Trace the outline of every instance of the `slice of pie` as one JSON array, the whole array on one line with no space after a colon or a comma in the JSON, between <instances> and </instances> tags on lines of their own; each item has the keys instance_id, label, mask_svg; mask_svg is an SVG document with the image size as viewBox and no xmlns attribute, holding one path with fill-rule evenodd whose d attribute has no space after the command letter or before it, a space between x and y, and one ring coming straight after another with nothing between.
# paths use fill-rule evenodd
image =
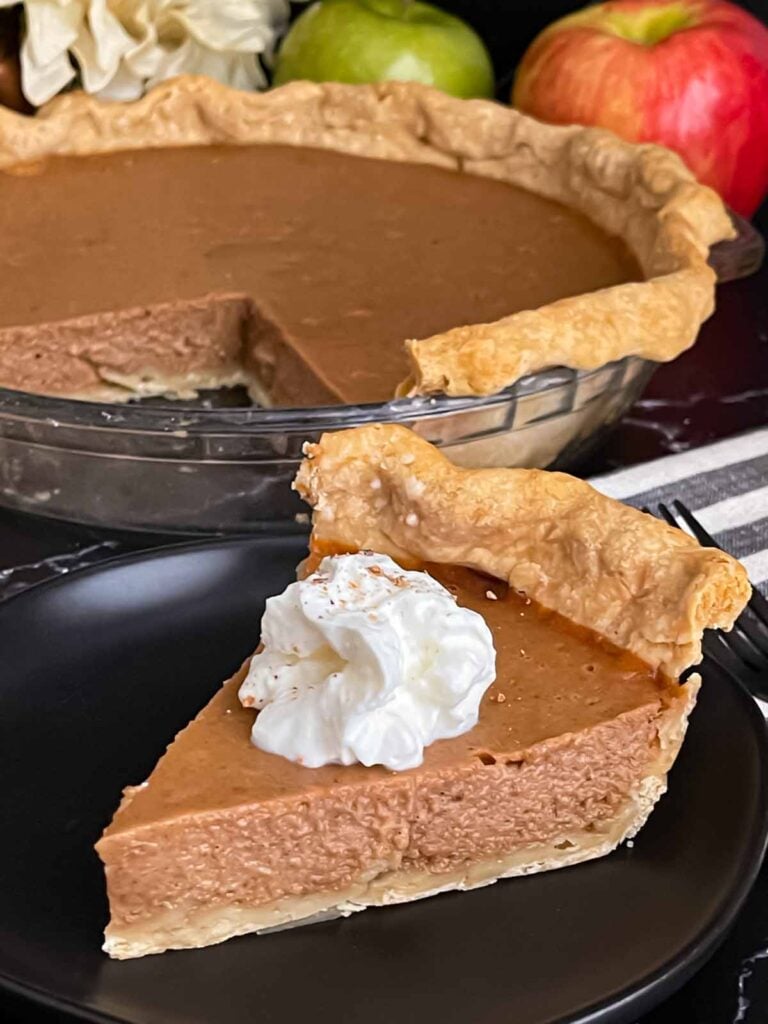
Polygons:
<instances>
[{"instance_id":1,"label":"slice of pie","mask_svg":"<svg viewBox=\"0 0 768 1024\"><path fill-rule=\"evenodd\" d=\"M496 647L496 679L482 699L478 724L468 732L427 746L421 766L400 772L354 764L309 768L250 744L254 714L237 700L247 663L173 742L145 784L129 789L97 848L105 866L111 913L104 949L119 958L213 943L248 932L489 883L504 877L559 867L606 854L640 829L665 787L667 773L680 747L700 680L693 674L681 685L679 673L700 660L702 631L708 627L729 628L750 594L744 569L726 553L700 547L686 535L611 499L571 476L534 470L464 470L403 427L374 426L324 436L319 444L309 446L295 485L315 510L308 572L324 555L372 549L408 567L425 569L487 622Z\"/></svg>"},{"instance_id":2,"label":"slice of pie","mask_svg":"<svg viewBox=\"0 0 768 1024\"><path fill-rule=\"evenodd\" d=\"M676 155L657 147L630 145L601 130L543 125L497 103L458 100L421 86L396 82L379 86L294 83L262 95L230 90L208 79L183 77L159 86L135 104L105 103L78 92L58 98L33 119L0 109L0 223L7 259L0 280L0 387L97 400L169 393L187 397L197 389L243 384L264 404L293 406L386 401L397 393L491 394L537 369L558 364L587 370L632 353L659 362L673 358L694 341L700 324L712 312L715 275L707 263L710 245L733 234L730 220L716 194L697 184Z\"/></svg>"}]
</instances>

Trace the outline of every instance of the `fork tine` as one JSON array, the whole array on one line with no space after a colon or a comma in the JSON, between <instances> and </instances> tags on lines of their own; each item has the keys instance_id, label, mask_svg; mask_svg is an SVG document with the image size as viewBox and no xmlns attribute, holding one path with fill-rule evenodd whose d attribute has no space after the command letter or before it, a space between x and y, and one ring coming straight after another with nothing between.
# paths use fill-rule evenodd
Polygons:
<instances>
[{"instance_id":1,"label":"fork tine","mask_svg":"<svg viewBox=\"0 0 768 1024\"><path fill-rule=\"evenodd\" d=\"M768 685L764 674L755 672L745 666L727 645L722 634L714 632L705 635L702 647L706 656L735 681L750 692L752 696L768 700Z\"/></svg>"},{"instance_id":2,"label":"fork tine","mask_svg":"<svg viewBox=\"0 0 768 1024\"><path fill-rule=\"evenodd\" d=\"M736 657L720 640L716 633L705 633L702 643L702 648L706 656L736 680L740 682L740 674L743 670L743 666Z\"/></svg>"},{"instance_id":3,"label":"fork tine","mask_svg":"<svg viewBox=\"0 0 768 1024\"><path fill-rule=\"evenodd\" d=\"M692 513L682 501L676 499L673 503L676 510L685 521L700 544L711 547L720 548L714 539L701 525ZM753 587L753 592L749 604L750 608L763 625L768 626L768 602L757 589Z\"/></svg>"},{"instance_id":4,"label":"fork tine","mask_svg":"<svg viewBox=\"0 0 768 1024\"><path fill-rule=\"evenodd\" d=\"M720 634L723 642L749 667L756 671L764 671L768 665L768 659L761 649L757 648L742 636L739 628L735 628L727 634ZM736 626L740 627L741 623L737 620Z\"/></svg>"},{"instance_id":5,"label":"fork tine","mask_svg":"<svg viewBox=\"0 0 768 1024\"><path fill-rule=\"evenodd\" d=\"M659 503L658 507L660 515L664 518L669 525L679 529L679 526L674 516L665 503Z\"/></svg>"},{"instance_id":6,"label":"fork tine","mask_svg":"<svg viewBox=\"0 0 768 1024\"><path fill-rule=\"evenodd\" d=\"M753 587L752 595L749 602L749 607L762 624L768 627L768 601L757 589Z\"/></svg>"},{"instance_id":7,"label":"fork tine","mask_svg":"<svg viewBox=\"0 0 768 1024\"><path fill-rule=\"evenodd\" d=\"M679 500L675 499L673 505L680 516L684 521L700 544L709 547L718 547L712 536L705 530L684 503Z\"/></svg>"},{"instance_id":8,"label":"fork tine","mask_svg":"<svg viewBox=\"0 0 768 1024\"><path fill-rule=\"evenodd\" d=\"M764 626L768 627L768 602L764 596L753 586L752 594L748 606L758 619Z\"/></svg>"},{"instance_id":9,"label":"fork tine","mask_svg":"<svg viewBox=\"0 0 768 1024\"><path fill-rule=\"evenodd\" d=\"M768 631L760 625L755 626L751 621L746 613L742 613L736 621L736 625L740 631L744 634L753 645L764 657L768 658Z\"/></svg>"}]
</instances>

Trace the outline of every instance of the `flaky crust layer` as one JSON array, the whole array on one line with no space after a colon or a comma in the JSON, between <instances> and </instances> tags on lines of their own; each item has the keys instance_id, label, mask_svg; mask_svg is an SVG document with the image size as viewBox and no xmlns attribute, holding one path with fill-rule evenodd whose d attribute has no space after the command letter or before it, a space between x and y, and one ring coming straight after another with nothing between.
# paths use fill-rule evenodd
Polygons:
<instances>
[{"instance_id":1,"label":"flaky crust layer","mask_svg":"<svg viewBox=\"0 0 768 1024\"><path fill-rule=\"evenodd\" d=\"M308 444L294 487L314 509L312 543L317 551L374 549L400 559L464 565L500 578L545 606L594 631L673 677L701 659L701 639L704 628L730 628L751 594L746 572L738 561L720 550L701 547L688 535L594 490L589 484L566 474L532 469L466 469L455 466L433 446L402 426L375 425L323 435L319 444Z\"/></svg>"},{"instance_id":2,"label":"flaky crust layer","mask_svg":"<svg viewBox=\"0 0 768 1024\"><path fill-rule=\"evenodd\" d=\"M205 78L185 76L163 83L134 104L105 103L78 92L57 98L31 119L0 108L0 168L9 168L52 155L83 155L129 149L183 145L275 143L318 147L375 158L429 163L506 181L578 209L609 233L623 237L639 261L647 281L623 285L516 314L491 324L461 325L441 335L406 342L413 370L400 393L491 394L526 374L553 364L588 369L631 354L662 362L673 358L693 343L700 325L713 310L715 274L706 263L710 245L734 234L727 212L714 192L698 184L675 154L656 146L627 144L604 130L544 125L508 107L482 100L459 100L423 86L405 83L362 85L296 82L260 95L233 90Z\"/></svg>"}]
</instances>

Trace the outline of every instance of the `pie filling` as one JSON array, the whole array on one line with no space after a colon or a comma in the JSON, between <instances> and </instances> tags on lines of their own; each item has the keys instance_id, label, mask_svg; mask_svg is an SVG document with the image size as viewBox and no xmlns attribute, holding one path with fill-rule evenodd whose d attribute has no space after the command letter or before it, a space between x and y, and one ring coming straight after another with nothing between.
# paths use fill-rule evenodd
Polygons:
<instances>
[{"instance_id":1,"label":"pie filling","mask_svg":"<svg viewBox=\"0 0 768 1024\"><path fill-rule=\"evenodd\" d=\"M145 786L131 788L97 848L106 866L112 920L107 930L107 948L117 956L206 943L347 904L349 909L471 884L538 866L556 866L581 849L580 858L608 851L635 825L643 799L651 805L664 783L648 795L642 787L659 769L661 719L690 698L686 691L641 661L509 589L506 584L461 567L428 565L427 570L456 595L458 603L482 613L492 631L497 652L497 677L482 701L478 726L464 735L430 745L421 767L398 773L363 766L307 768L253 747L249 739L254 713L241 707L237 696L245 666L174 741Z\"/></svg>"},{"instance_id":2,"label":"pie filling","mask_svg":"<svg viewBox=\"0 0 768 1024\"><path fill-rule=\"evenodd\" d=\"M302 147L265 144L151 149L78 157L55 157L2 172L3 205L0 219L6 255L5 271L0 277L0 385L29 391L95 399L169 393L186 396L198 389L244 382L257 399L279 405L380 402L389 399L410 371L402 343L463 325L495 321L512 313L641 278L640 268L622 241L612 238L576 211L507 183L426 165L367 158Z\"/></svg>"}]
</instances>

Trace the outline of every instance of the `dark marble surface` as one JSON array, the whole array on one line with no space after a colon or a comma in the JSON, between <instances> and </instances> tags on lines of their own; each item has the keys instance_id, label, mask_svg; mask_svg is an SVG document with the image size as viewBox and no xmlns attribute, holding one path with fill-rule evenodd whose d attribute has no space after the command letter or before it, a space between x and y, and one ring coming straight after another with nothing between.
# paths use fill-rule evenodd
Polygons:
<instances>
[{"instance_id":1,"label":"dark marble surface","mask_svg":"<svg viewBox=\"0 0 768 1024\"><path fill-rule=\"evenodd\" d=\"M721 287L717 313L705 327L695 348L657 373L643 397L590 461L577 469L585 475L679 451L768 422L768 266L752 278ZM710 961L678 994L637 1024L766 1024L768 1020L768 867L764 866L756 885L728 938ZM109 533L0 511L0 601L42 580L112 556L162 542L164 538ZM503 17L497 0L443 3L468 17L487 37L498 69L512 67L532 35L552 18L579 5L565 1L505 4ZM0 992L0 1021L4 1024L66 1024L73 1019ZM744 5L768 21L768 3L754 0ZM757 219L764 234L768 234L768 208ZM504 89L510 76L501 75Z\"/></svg>"}]
</instances>

